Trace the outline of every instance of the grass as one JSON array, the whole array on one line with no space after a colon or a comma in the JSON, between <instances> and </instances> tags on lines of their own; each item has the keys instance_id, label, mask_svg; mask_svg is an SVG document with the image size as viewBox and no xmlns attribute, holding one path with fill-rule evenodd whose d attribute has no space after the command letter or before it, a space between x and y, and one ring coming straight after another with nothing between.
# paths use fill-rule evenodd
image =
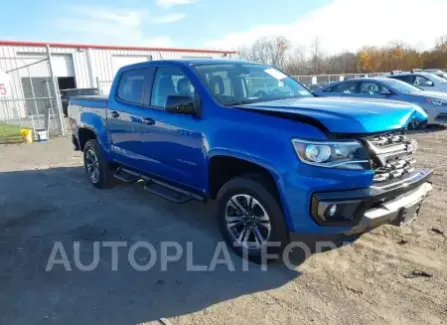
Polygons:
<instances>
[{"instance_id":1,"label":"grass","mask_svg":"<svg viewBox=\"0 0 447 325\"><path fill-rule=\"evenodd\" d=\"M22 127L16 125L10 124L8 124L0 122L0 143L13 143L22 142L22 137L20 131Z\"/></svg>"}]
</instances>

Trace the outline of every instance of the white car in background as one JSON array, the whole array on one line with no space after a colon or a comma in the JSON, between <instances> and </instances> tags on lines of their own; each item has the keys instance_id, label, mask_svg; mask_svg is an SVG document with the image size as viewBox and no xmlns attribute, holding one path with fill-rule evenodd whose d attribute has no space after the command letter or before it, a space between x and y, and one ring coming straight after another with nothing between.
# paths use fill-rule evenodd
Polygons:
<instances>
[{"instance_id":1,"label":"white car in background","mask_svg":"<svg viewBox=\"0 0 447 325\"><path fill-rule=\"evenodd\" d=\"M447 80L447 73L441 70L437 69L424 69L423 72L425 72L433 74L438 76L442 78Z\"/></svg>"},{"instance_id":2,"label":"white car in background","mask_svg":"<svg viewBox=\"0 0 447 325\"><path fill-rule=\"evenodd\" d=\"M408 72L404 73L393 73L387 77L400 80L424 90L430 91L434 91L447 92L447 80L436 75L430 73L422 72Z\"/></svg>"}]
</instances>

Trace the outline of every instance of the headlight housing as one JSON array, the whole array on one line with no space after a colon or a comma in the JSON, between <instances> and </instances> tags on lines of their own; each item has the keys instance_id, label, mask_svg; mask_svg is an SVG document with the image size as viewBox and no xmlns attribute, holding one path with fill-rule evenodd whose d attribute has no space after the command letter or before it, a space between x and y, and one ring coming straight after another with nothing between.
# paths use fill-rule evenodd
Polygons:
<instances>
[{"instance_id":1,"label":"headlight housing","mask_svg":"<svg viewBox=\"0 0 447 325\"><path fill-rule=\"evenodd\" d=\"M321 167L346 169L355 170L361 170L370 169L370 159L367 151L359 141L345 141L333 142L293 139L292 142L297 154L301 161L307 164Z\"/></svg>"},{"instance_id":2,"label":"headlight housing","mask_svg":"<svg viewBox=\"0 0 447 325\"><path fill-rule=\"evenodd\" d=\"M425 100L430 103L436 106L440 106L447 105L447 101L441 100L442 99L430 98L426 98Z\"/></svg>"}]
</instances>

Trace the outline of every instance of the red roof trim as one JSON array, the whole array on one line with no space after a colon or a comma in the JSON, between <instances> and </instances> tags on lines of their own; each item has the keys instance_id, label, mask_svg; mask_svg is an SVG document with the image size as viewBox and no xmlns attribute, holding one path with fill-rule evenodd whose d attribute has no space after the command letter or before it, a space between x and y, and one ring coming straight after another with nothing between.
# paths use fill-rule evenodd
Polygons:
<instances>
[{"instance_id":1,"label":"red roof trim","mask_svg":"<svg viewBox=\"0 0 447 325\"><path fill-rule=\"evenodd\" d=\"M63 43L41 42L34 42L12 41L4 41L0 40L0 45L9 46L19 46L42 47L49 45L50 47L63 48L85 48L113 50L131 50L139 51L137 50L152 51L162 51L181 52L204 53L208 53L237 54L239 51L231 50L224 50L202 49L173 48L146 47L119 46L109 45L99 45L77 44Z\"/></svg>"}]
</instances>

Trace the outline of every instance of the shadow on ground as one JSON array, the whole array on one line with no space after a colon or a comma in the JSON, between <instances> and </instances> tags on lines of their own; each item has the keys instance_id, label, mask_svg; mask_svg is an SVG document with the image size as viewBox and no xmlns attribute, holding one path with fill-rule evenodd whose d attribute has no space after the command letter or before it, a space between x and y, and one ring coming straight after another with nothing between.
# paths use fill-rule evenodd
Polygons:
<instances>
[{"instance_id":1,"label":"shadow on ground","mask_svg":"<svg viewBox=\"0 0 447 325\"><path fill-rule=\"evenodd\" d=\"M187 272L186 243L192 243L192 264L209 266L220 237L216 227L213 204L204 205L194 202L181 205L173 204L145 192L141 187L122 185L110 190L98 190L87 184L82 167L0 173L0 324L38 324L50 321L67 324L134 324L156 320L162 317L173 317L203 310L215 304L244 295L280 287L299 276L299 272L278 264L269 266L268 271L262 271L258 265L248 264L249 271L243 271L242 259L230 254L236 270L231 273L226 265L219 265L214 272L203 271ZM142 272L134 270L129 263L128 255L130 247L138 241L150 242L156 249L157 260L150 270ZM117 271L113 271L113 260L110 248L100 246L98 267L91 271L80 271L74 263L73 242L79 242L81 263L88 264L92 262L95 242L121 242L128 246L119 249L117 257ZM180 243L185 252L179 261L168 264L166 272L161 270L160 247L162 241L174 241ZM50 272L44 271L55 243L60 242L66 253L71 271L66 271L63 264L54 265ZM147 249L140 249L133 255L140 266L150 261ZM300 257L295 257L294 263L300 263Z\"/></svg>"},{"instance_id":2,"label":"shadow on ground","mask_svg":"<svg viewBox=\"0 0 447 325\"><path fill-rule=\"evenodd\" d=\"M419 134L430 133L441 132L446 130L446 127L442 125L427 125L420 128L411 130L408 130L408 134Z\"/></svg>"}]
</instances>

